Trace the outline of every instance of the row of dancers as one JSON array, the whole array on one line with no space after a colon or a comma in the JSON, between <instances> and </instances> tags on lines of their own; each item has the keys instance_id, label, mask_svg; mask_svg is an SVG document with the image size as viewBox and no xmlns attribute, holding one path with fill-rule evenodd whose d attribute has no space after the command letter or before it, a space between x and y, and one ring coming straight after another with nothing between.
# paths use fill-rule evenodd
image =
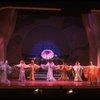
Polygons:
<instances>
[{"instance_id":1,"label":"row of dancers","mask_svg":"<svg viewBox=\"0 0 100 100\"><path fill-rule=\"evenodd\" d=\"M34 59L33 61L32 59L30 64L26 64L24 60L20 60L20 63L13 66L14 67L9 66L7 59L6 61L2 62L0 62L0 83L9 84L10 84L10 80L8 80L7 75L13 71L13 68L18 68L19 70L19 78L18 80L22 82L26 81L25 73L25 69L28 68L30 69L30 80L34 81L35 79L35 74L34 76L35 71L39 69L40 68L45 69L43 70L47 70L47 81L56 81L56 80L53 74L53 70L58 70L62 72L60 78L59 76L58 80L62 80L65 81L69 80L69 78L67 74L68 71L72 70L72 74L74 77L74 81L80 82L83 81L82 78L82 73L83 73L86 79L91 83L100 82L100 67L93 65L92 61L91 63L90 61L90 65L86 66L82 66L79 61L76 61L75 65L74 66L70 65L69 65L63 61L63 64L59 65L55 65L54 62L49 60L46 64L43 64L39 65L35 64Z\"/></svg>"}]
</instances>

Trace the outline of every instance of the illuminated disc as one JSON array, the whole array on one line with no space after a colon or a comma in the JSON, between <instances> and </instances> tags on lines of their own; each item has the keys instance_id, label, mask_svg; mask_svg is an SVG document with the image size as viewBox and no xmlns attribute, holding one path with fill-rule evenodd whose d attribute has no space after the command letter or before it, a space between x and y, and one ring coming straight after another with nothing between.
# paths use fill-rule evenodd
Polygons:
<instances>
[{"instance_id":1,"label":"illuminated disc","mask_svg":"<svg viewBox=\"0 0 100 100\"><path fill-rule=\"evenodd\" d=\"M41 57L48 60L49 59L53 58L54 56L54 52L53 51L49 49L46 49L41 52Z\"/></svg>"}]
</instances>

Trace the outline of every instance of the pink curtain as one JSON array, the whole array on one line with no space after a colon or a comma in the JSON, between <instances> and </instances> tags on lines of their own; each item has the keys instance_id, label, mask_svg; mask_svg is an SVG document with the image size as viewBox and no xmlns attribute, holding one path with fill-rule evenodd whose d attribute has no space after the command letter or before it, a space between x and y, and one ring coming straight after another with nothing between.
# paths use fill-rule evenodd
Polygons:
<instances>
[{"instance_id":1,"label":"pink curtain","mask_svg":"<svg viewBox=\"0 0 100 100\"><path fill-rule=\"evenodd\" d=\"M11 36L14 30L16 21L16 13L15 9L6 9L1 11L0 12L0 60L2 60L6 59L6 47Z\"/></svg>"},{"instance_id":2,"label":"pink curtain","mask_svg":"<svg viewBox=\"0 0 100 100\"><path fill-rule=\"evenodd\" d=\"M100 66L100 44L99 46L100 42L100 11L97 12L96 10L91 10L91 13L86 14L82 14L82 18L84 26L86 30L87 35L89 43L89 47L90 51L89 50L90 54L90 58L89 56L91 62L92 60L94 64L98 66Z\"/></svg>"}]
</instances>

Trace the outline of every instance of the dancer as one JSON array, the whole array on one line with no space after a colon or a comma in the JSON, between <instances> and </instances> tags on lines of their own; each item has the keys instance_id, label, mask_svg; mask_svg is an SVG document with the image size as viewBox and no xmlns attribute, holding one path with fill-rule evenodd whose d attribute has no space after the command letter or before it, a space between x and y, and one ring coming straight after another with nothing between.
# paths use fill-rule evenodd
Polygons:
<instances>
[{"instance_id":1,"label":"dancer","mask_svg":"<svg viewBox=\"0 0 100 100\"><path fill-rule=\"evenodd\" d=\"M24 60L20 60L20 64L15 65L15 66L20 68L19 77L19 81L23 82L26 81L25 72L25 68L28 68L30 66L24 63L26 62Z\"/></svg>"},{"instance_id":2,"label":"dancer","mask_svg":"<svg viewBox=\"0 0 100 100\"><path fill-rule=\"evenodd\" d=\"M40 68L40 66L34 63L34 60L31 60L31 63L29 64L31 72L30 73L30 80L34 81L35 79L34 74L35 70L36 70Z\"/></svg>"},{"instance_id":3,"label":"dancer","mask_svg":"<svg viewBox=\"0 0 100 100\"><path fill-rule=\"evenodd\" d=\"M83 67L81 66L79 61L77 61L73 67L74 71L75 71L74 80L75 81L82 81L82 77L81 79Z\"/></svg>"},{"instance_id":4,"label":"dancer","mask_svg":"<svg viewBox=\"0 0 100 100\"><path fill-rule=\"evenodd\" d=\"M64 81L69 80L69 77L67 75L67 71L71 70L72 68L73 67L69 67L64 61L62 65L56 65L59 66L58 69L58 70L62 71L61 76L57 79L60 80Z\"/></svg>"},{"instance_id":5,"label":"dancer","mask_svg":"<svg viewBox=\"0 0 100 100\"><path fill-rule=\"evenodd\" d=\"M7 75L12 72L12 67L8 65L8 60L3 61L5 62L0 62L0 84L10 85L10 80L8 80L8 76Z\"/></svg>"},{"instance_id":6,"label":"dancer","mask_svg":"<svg viewBox=\"0 0 100 100\"><path fill-rule=\"evenodd\" d=\"M90 83L91 84L93 84L97 82L96 71L96 67L97 66L93 65L92 61L90 61L90 65L85 67L87 68L87 75L85 75L85 79L86 77L87 79Z\"/></svg>"},{"instance_id":7,"label":"dancer","mask_svg":"<svg viewBox=\"0 0 100 100\"><path fill-rule=\"evenodd\" d=\"M56 68L58 66L54 66L56 65L51 61L49 60L46 65L42 64L41 65L42 70L43 69L47 69L48 70L47 75L47 81L56 81L56 80L53 75L53 68Z\"/></svg>"}]
</instances>

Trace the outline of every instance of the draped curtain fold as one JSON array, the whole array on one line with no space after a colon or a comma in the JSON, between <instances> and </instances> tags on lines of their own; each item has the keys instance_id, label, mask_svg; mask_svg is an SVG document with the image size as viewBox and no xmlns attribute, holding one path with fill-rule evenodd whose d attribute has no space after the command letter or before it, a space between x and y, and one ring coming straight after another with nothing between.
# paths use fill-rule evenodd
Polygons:
<instances>
[{"instance_id":1,"label":"draped curtain fold","mask_svg":"<svg viewBox=\"0 0 100 100\"><path fill-rule=\"evenodd\" d=\"M82 14L83 25L84 25L87 35L89 43L89 51L90 49L89 53L90 53L89 59L91 62L92 60L94 64L98 66L100 66L100 44L99 46L100 42L100 11L98 12L93 11L95 10L91 10L91 13L86 14Z\"/></svg>"},{"instance_id":2,"label":"draped curtain fold","mask_svg":"<svg viewBox=\"0 0 100 100\"><path fill-rule=\"evenodd\" d=\"M2 10L0 13L0 27L1 25L0 30L0 59L1 61L6 59L6 48L11 36L13 33L15 26L17 14L16 15L16 10L14 9L5 9L7 10Z\"/></svg>"}]
</instances>

